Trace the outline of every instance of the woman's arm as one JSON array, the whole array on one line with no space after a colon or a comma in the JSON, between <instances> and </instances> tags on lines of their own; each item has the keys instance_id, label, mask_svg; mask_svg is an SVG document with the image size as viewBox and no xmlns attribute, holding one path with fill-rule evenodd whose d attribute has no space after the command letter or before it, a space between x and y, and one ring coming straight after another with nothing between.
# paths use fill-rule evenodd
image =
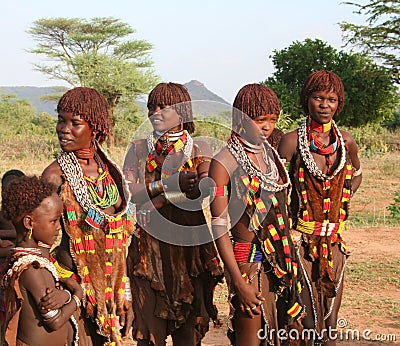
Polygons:
<instances>
[{"instance_id":1,"label":"woman's arm","mask_svg":"<svg viewBox=\"0 0 400 346\"><path fill-rule=\"evenodd\" d=\"M354 194L358 189L362 181L362 173L361 164L360 160L358 156L358 147L354 139L349 133L345 131L341 131L343 138L345 142L346 148L352 164L354 171L353 169L352 184L352 193Z\"/></svg>"},{"instance_id":2,"label":"woman's arm","mask_svg":"<svg viewBox=\"0 0 400 346\"><path fill-rule=\"evenodd\" d=\"M210 194L211 202L210 207L212 218L211 224L213 233L218 250L225 267L229 272L232 278L232 282L235 287L239 302L243 312L246 310L251 314L258 314L258 310L251 310L252 307L260 305L263 299L257 290L256 292L253 287L245 282L240 271L235 258L230 238L228 232L228 225L227 221L228 211L228 196L222 192L228 186L230 179L230 173L228 172L226 162L224 156L229 155L230 159L234 159L226 152L222 152L212 160L210 165L209 176L214 184L213 193Z\"/></svg>"}]
</instances>

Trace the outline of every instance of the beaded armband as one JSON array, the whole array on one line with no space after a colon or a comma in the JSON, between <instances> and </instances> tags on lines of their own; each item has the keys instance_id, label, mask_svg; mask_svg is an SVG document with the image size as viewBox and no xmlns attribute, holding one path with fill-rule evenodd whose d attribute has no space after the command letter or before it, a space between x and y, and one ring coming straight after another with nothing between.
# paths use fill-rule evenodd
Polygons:
<instances>
[{"instance_id":1,"label":"beaded armband","mask_svg":"<svg viewBox=\"0 0 400 346\"><path fill-rule=\"evenodd\" d=\"M177 191L178 192L165 192L165 197L167 201L167 204L174 204L184 202L188 199L187 198L185 194L181 192Z\"/></svg>"},{"instance_id":2,"label":"beaded armband","mask_svg":"<svg viewBox=\"0 0 400 346\"><path fill-rule=\"evenodd\" d=\"M224 217L218 216L216 217L212 217L211 220L211 225L214 226L227 226L228 224L227 217Z\"/></svg>"},{"instance_id":3,"label":"beaded armband","mask_svg":"<svg viewBox=\"0 0 400 346\"><path fill-rule=\"evenodd\" d=\"M210 198L212 198L222 196L228 196L228 186L224 185L223 186L211 187L210 188Z\"/></svg>"}]
</instances>

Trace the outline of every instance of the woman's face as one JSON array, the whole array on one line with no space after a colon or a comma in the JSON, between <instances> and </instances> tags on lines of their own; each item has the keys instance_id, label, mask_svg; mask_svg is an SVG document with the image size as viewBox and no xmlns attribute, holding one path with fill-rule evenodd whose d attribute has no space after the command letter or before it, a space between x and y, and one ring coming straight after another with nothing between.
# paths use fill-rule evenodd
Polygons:
<instances>
[{"instance_id":1,"label":"woman's face","mask_svg":"<svg viewBox=\"0 0 400 346\"><path fill-rule=\"evenodd\" d=\"M244 116L243 120L244 133L239 134L247 140L253 143L259 143L265 141L272 133L278 120L279 116L276 114L264 114L253 119L247 116Z\"/></svg>"},{"instance_id":2,"label":"woman's face","mask_svg":"<svg viewBox=\"0 0 400 346\"><path fill-rule=\"evenodd\" d=\"M68 152L72 152L77 150L90 148L94 135L92 130L90 127L88 122L83 119L78 115L75 115L71 112L67 112L61 111L58 116L56 130L61 148L64 151Z\"/></svg>"},{"instance_id":3,"label":"woman's face","mask_svg":"<svg viewBox=\"0 0 400 346\"><path fill-rule=\"evenodd\" d=\"M154 107L150 106L148 112L148 117L149 117L154 129L155 130L160 132L175 131L180 129L180 117L176 111L170 106L158 105Z\"/></svg>"},{"instance_id":4,"label":"woman's face","mask_svg":"<svg viewBox=\"0 0 400 346\"><path fill-rule=\"evenodd\" d=\"M338 106L338 96L335 92L331 91L314 91L310 96L308 100L308 110L311 118L315 121L320 124L326 124L330 122L335 114L337 110Z\"/></svg>"}]
</instances>

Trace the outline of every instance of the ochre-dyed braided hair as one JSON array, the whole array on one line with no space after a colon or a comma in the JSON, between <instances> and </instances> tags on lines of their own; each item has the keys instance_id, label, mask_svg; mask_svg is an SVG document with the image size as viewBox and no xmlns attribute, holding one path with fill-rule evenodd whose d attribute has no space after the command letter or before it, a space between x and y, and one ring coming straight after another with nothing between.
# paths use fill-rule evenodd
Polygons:
<instances>
[{"instance_id":1,"label":"ochre-dyed braided hair","mask_svg":"<svg viewBox=\"0 0 400 346\"><path fill-rule=\"evenodd\" d=\"M242 87L237 94L233 103L232 118L232 127L233 131L240 133L243 126L243 115L247 116L253 119L259 116L267 114L275 114L279 116L280 112L280 106L279 101L274 91L266 86L261 84L253 83L255 84L249 84Z\"/></svg>"},{"instance_id":2,"label":"ochre-dyed braided hair","mask_svg":"<svg viewBox=\"0 0 400 346\"><path fill-rule=\"evenodd\" d=\"M96 134L96 139L100 144L104 142L109 132L110 122L107 102L103 95L96 90L96 89L84 87L77 87L66 92L61 98L57 106L57 111L58 113L62 111L67 112L71 112L75 115L79 115L84 120L88 122L91 128Z\"/></svg>"},{"instance_id":3,"label":"ochre-dyed braided hair","mask_svg":"<svg viewBox=\"0 0 400 346\"><path fill-rule=\"evenodd\" d=\"M344 107L344 88L343 83L341 79L338 75L333 72L326 70L319 70L319 71L312 72L305 82L300 93L300 101L304 111L307 115L309 114L308 107L308 102L310 97L313 92L322 91L328 92L332 91L336 93L338 97L338 106L335 115L338 115Z\"/></svg>"},{"instance_id":4,"label":"ochre-dyed braided hair","mask_svg":"<svg viewBox=\"0 0 400 346\"><path fill-rule=\"evenodd\" d=\"M57 191L57 187L53 184L44 179L42 179L36 176L23 176L14 179L7 184L2 194L2 209L5 217L10 220L15 221L20 220L25 214L33 212L41 203L45 198L50 197L53 193Z\"/></svg>"},{"instance_id":5,"label":"ochre-dyed braided hair","mask_svg":"<svg viewBox=\"0 0 400 346\"><path fill-rule=\"evenodd\" d=\"M158 106L172 106L179 115L183 120L183 128L190 133L194 133L195 127L193 121L191 98L185 86L177 83L170 82L168 83L159 83L150 93L148 97L147 106L148 109L155 108Z\"/></svg>"}]
</instances>

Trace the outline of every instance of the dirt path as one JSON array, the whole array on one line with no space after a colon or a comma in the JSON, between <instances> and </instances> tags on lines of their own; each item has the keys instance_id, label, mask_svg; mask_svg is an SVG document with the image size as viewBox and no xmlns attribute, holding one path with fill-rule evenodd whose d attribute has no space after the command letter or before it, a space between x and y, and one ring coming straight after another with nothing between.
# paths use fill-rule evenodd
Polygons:
<instances>
[{"instance_id":1,"label":"dirt path","mask_svg":"<svg viewBox=\"0 0 400 346\"><path fill-rule=\"evenodd\" d=\"M345 283L344 296L339 314L339 322L343 327L338 329L344 339L353 339L339 341L337 345L344 346L358 345L369 346L400 344L400 241L400 227L369 228L345 230L345 235L351 254L348 260ZM212 324L202 343L203 346L226 346L230 345L226 335L228 310L226 288L224 283L217 287L215 300L223 326L215 329ZM126 341L125 345L136 345L131 341ZM168 338L168 346L173 344ZM358 334L360 341L354 339ZM379 341L375 339L387 339L384 341Z\"/></svg>"}]
</instances>

